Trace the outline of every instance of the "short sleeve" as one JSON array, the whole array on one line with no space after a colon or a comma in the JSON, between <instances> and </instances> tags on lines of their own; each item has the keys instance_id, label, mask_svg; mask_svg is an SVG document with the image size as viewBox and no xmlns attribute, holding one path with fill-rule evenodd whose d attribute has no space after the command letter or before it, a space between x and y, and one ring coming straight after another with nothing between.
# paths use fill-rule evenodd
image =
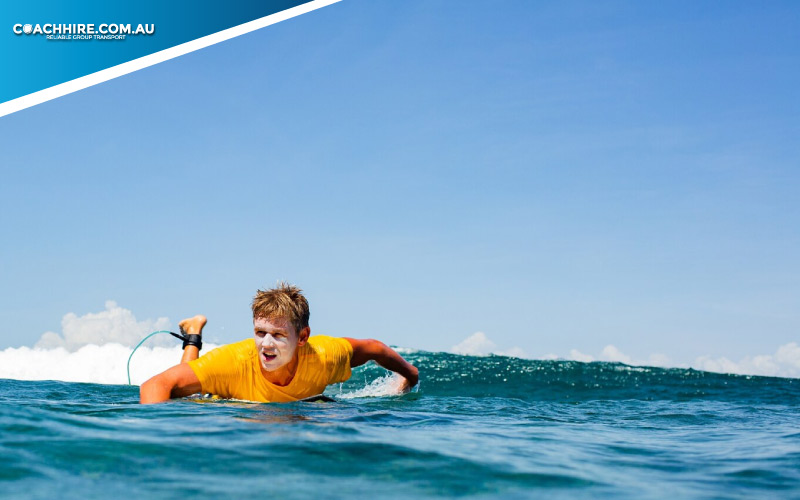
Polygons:
<instances>
[{"instance_id":1,"label":"short sleeve","mask_svg":"<svg viewBox=\"0 0 800 500\"><path fill-rule=\"evenodd\" d=\"M325 349L326 365L328 369L328 384L343 382L349 379L351 375L351 360L353 352L353 348L349 341L343 338L337 338L329 337L325 345Z\"/></svg>"},{"instance_id":2,"label":"short sleeve","mask_svg":"<svg viewBox=\"0 0 800 500\"><path fill-rule=\"evenodd\" d=\"M230 397L232 387L240 377L241 366L237 359L237 355L233 345L227 345L215 349L188 363L200 382L203 391L224 397Z\"/></svg>"}]
</instances>

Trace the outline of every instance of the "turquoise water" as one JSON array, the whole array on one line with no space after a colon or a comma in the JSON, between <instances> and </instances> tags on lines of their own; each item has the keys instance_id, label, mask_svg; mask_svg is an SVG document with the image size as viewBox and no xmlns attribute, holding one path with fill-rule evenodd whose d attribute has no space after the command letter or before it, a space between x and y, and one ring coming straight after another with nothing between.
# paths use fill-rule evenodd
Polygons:
<instances>
[{"instance_id":1,"label":"turquoise water","mask_svg":"<svg viewBox=\"0 0 800 500\"><path fill-rule=\"evenodd\" d=\"M381 386L382 369L372 366L357 369L349 382L327 390L336 402L265 404L180 400L160 405L138 406L138 387L72 383L0 380L0 496L31 498L136 498L217 497L340 498L351 495L385 498L464 496L491 498L569 497L800 498L800 379L733 376L687 370L628 367L620 364L525 360L495 356L483 358L420 352L406 355L421 369L421 390L402 396L365 396Z\"/></svg>"}]
</instances>

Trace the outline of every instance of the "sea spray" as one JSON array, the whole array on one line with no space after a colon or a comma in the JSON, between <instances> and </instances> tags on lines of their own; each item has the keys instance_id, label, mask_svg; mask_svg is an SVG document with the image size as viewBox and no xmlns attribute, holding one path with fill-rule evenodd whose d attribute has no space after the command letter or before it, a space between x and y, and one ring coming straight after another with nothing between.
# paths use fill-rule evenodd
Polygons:
<instances>
[{"instance_id":1,"label":"sea spray","mask_svg":"<svg viewBox=\"0 0 800 500\"><path fill-rule=\"evenodd\" d=\"M402 376L397 374L387 373L387 374L374 379L363 387L349 392L345 392L340 389L340 393L329 391L339 399L347 399L373 397L377 397L398 395L402 395L401 387L403 380ZM413 389L415 392L419 390L419 384Z\"/></svg>"},{"instance_id":2,"label":"sea spray","mask_svg":"<svg viewBox=\"0 0 800 500\"><path fill-rule=\"evenodd\" d=\"M127 384L127 362L133 348L114 343L101 345L90 344L81 347L72 353L63 348L48 349L24 347L10 348L0 351L0 378L23 380L55 380L75 382L110 384ZM181 359L182 351L180 345L170 347L139 347L131 361L131 382L136 385L178 363ZM207 350L217 346L207 343Z\"/></svg>"}]
</instances>

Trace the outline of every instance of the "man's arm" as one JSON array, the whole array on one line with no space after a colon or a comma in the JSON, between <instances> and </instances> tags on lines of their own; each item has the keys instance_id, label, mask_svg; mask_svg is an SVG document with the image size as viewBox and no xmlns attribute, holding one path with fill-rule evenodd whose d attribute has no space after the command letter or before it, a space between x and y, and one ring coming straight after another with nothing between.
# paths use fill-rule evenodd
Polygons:
<instances>
[{"instance_id":1,"label":"man's arm","mask_svg":"<svg viewBox=\"0 0 800 500\"><path fill-rule=\"evenodd\" d=\"M181 332L185 334L191 334L202 335L202 331L207 322L207 318L202 315L196 315L196 316L182 320L179 324ZM199 357L199 348L193 345L187 345L184 350L181 361L182 364L196 359Z\"/></svg>"},{"instance_id":2,"label":"man's arm","mask_svg":"<svg viewBox=\"0 0 800 500\"><path fill-rule=\"evenodd\" d=\"M181 363L150 379L140 386L140 403L144 404L161 402L166 401L172 398L184 397L201 391L202 388L199 380L187 363Z\"/></svg>"},{"instance_id":3,"label":"man's arm","mask_svg":"<svg viewBox=\"0 0 800 500\"><path fill-rule=\"evenodd\" d=\"M401 388L402 392L406 392L418 383L418 369L403 358L395 351L381 342L373 339L362 339L344 338L353 346L353 354L351 360L351 367L359 366L371 360L376 361L380 366L397 373L401 375L405 378L405 382Z\"/></svg>"},{"instance_id":4,"label":"man's arm","mask_svg":"<svg viewBox=\"0 0 800 500\"><path fill-rule=\"evenodd\" d=\"M180 364L173 367L158 375L153 377L140 386L140 403L156 403L193 394L201 391L201 385L197 377L187 363L198 358L199 354L199 348L193 345L187 345L184 350ZM188 334L202 335L202 331L207 322L207 318L201 314L182 320L179 324L181 333Z\"/></svg>"}]
</instances>

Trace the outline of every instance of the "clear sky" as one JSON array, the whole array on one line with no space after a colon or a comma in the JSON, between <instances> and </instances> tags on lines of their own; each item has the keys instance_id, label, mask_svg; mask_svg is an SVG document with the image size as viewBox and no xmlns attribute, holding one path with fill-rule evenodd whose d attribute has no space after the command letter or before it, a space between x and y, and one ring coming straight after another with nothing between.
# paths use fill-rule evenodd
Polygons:
<instances>
[{"instance_id":1,"label":"clear sky","mask_svg":"<svg viewBox=\"0 0 800 500\"><path fill-rule=\"evenodd\" d=\"M45 331L59 332L63 315L103 311L105 300L114 300L141 320L207 314L209 337L223 343L250 336L249 300L256 289L284 278L305 288L312 307L312 333L379 338L390 344L443 351L479 330L501 348L519 347L531 356L566 355L572 349L594 354L610 343L636 358L661 353L680 363L705 355L737 357L766 353L800 338L800 10L797 2L597 2L346 0L340 3L0 119L0 258L0 347L33 345Z\"/></svg>"}]
</instances>

